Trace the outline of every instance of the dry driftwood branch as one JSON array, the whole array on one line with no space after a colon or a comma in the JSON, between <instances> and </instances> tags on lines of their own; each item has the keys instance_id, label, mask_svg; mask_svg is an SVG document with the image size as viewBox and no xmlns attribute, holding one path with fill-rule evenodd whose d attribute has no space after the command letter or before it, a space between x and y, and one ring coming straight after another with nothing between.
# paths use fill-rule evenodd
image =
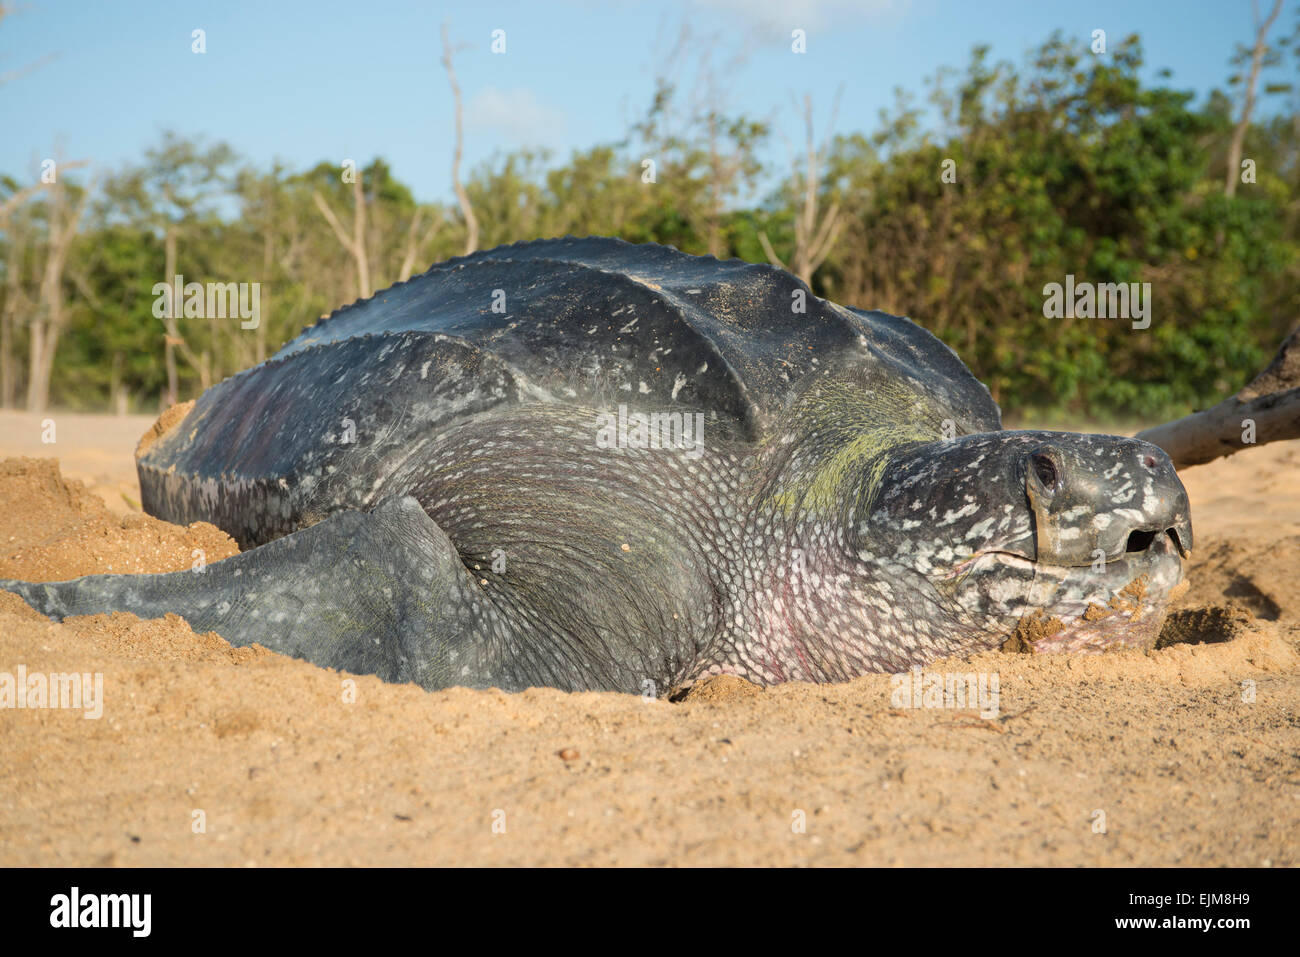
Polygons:
<instances>
[{"instance_id":1,"label":"dry driftwood branch","mask_svg":"<svg viewBox=\"0 0 1300 957\"><path fill-rule=\"evenodd\" d=\"M1210 408L1138 433L1137 438L1156 444L1169 454L1176 468L1202 464L1254 445L1300 437L1300 326L1283 341L1273 361L1241 391Z\"/></svg>"}]
</instances>

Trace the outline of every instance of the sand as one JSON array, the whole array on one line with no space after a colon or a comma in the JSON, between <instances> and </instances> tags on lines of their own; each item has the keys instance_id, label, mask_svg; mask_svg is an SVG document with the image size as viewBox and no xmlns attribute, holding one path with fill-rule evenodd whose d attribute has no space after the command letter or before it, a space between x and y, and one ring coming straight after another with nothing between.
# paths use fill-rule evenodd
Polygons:
<instances>
[{"instance_id":1,"label":"sand","mask_svg":"<svg viewBox=\"0 0 1300 957\"><path fill-rule=\"evenodd\" d=\"M1300 441L1269 446L1185 471L1197 539L1185 595L1158 649L1081 658L988 653L932 665L930 671L997 675L999 702L992 718L975 709L898 707L889 676L867 676L845 684L760 689L732 678L707 682L678 704L616 694L450 690L434 693L322 669L256 648L233 649L216 634L197 635L176 615L148 622L120 613L49 622L13 596L0 596L0 671L102 673L103 717L68 709L0 709L0 865L1158 865L1295 866L1300 848ZM141 514L131 453L149 419L54 415L57 442L42 444L39 418L0 413L0 483L0 576L52 580L93 572L174 570L235 553L233 542L213 526L174 527Z\"/></svg>"}]
</instances>

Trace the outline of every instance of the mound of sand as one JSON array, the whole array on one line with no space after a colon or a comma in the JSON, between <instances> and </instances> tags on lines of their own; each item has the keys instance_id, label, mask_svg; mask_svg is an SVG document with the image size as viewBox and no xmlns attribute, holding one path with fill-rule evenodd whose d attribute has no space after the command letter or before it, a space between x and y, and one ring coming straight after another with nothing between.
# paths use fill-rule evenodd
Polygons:
<instances>
[{"instance_id":1,"label":"mound of sand","mask_svg":"<svg viewBox=\"0 0 1300 957\"><path fill-rule=\"evenodd\" d=\"M126 614L88 616L53 625L11 595L0 595L0 672L102 674L102 717L86 718L82 709L0 709L0 864L152 865L415 864L890 864L1294 865L1300 857L1300 772L1295 715L1300 712L1300 442L1252 451L1186 472L1198 540L1188 589L1155 650L1085 658L991 654L933 664L927 672L971 674L997 690L996 708L915 707L890 676L869 676L836 686L793 684L764 690L730 677L704 682L679 702L539 689L516 695L455 689L434 694L325 670L256 648L233 649L216 634L196 635L179 616L145 622ZM163 571L190 567L196 548L211 562L237 551L228 537L208 524L177 528L131 511L130 444L93 458L88 487L62 476L53 460L0 462L0 577L52 580L103 571ZM0 441L0 453L35 450Z\"/></svg>"},{"instance_id":2,"label":"mound of sand","mask_svg":"<svg viewBox=\"0 0 1300 957\"><path fill-rule=\"evenodd\" d=\"M184 529L139 513L117 517L79 481L64 481L55 459L16 458L0 461L0 577L42 581L64 580L90 574L163 572L189 569L195 561L214 562L238 553L234 540L210 523L194 523Z\"/></svg>"}]
</instances>

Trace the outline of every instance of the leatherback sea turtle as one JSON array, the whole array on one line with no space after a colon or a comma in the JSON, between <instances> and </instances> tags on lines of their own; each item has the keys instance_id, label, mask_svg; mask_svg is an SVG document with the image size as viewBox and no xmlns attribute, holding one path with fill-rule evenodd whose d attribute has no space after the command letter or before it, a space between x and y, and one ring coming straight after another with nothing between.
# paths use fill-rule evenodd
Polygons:
<instances>
[{"instance_id":1,"label":"leatherback sea turtle","mask_svg":"<svg viewBox=\"0 0 1300 957\"><path fill-rule=\"evenodd\" d=\"M433 689L452 685L665 691L711 674L730 673L761 683L839 680L1009 643L1033 650L1091 650L1153 643L1193 540L1186 494L1165 452L1142 441L1106 435L1004 430L993 398L947 346L909 319L825 302L784 270L603 238L567 238L514 244L451 260L316 322L270 359L207 390L183 416L166 417L136 452L145 511L172 522L213 521L246 550L195 573L93 576L55 584L0 582L52 618L109 610L183 615L193 627L330 666Z\"/></svg>"}]
</instances>

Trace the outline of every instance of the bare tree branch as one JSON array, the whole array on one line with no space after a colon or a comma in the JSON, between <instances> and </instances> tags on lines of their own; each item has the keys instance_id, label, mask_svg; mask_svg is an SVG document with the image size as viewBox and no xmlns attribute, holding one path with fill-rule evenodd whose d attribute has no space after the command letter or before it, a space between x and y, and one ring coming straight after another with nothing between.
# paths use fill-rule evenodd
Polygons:
<instances>
[{"instance_id":1,"label":"bare tree branch","mask_svg":"<svg viewBox=\"0 0 1300 957\"><path fill-rule=\"evenodd\" d=\"M314 202L333 230L340 243L350 253L352 249L352 240L325 199L319 192L314 190L312 195Z\"/></svg>"},{"instance_id":2,"label":"bare tree branch","mask_svg":"<svg viewBox=\"0 0 1300 957\"><path fill-rule=\"evenodd\" d=\"M406 234L404 249L404 255L401 265L398 278L399 282L408 280L413 273L419 251L431 241L441 224L442 220L441 210L436 214L428 229L421 235L417 236L423 212L418 206Z\"/></svg>"},{"instance_id":3,"label":"bare tree branch","mask_svg":"<svg viewBox=\"0 0 1300 957\"><path fill-rule=\"evenodd\" d=\"M442 63L446 70L453 95L455 122L455 138L452 169L453 185L467 229L465 255L470 254L478 248L479 227L470 202L468 194L461 181L459 172L463 147L463 117L461 93L452 62L453 49L450 40L448 26L445 21L442 26L442 38L443 50Z\"/></svg>"},{"instance_id":4,"label":"bare tree branch","mask_svg":"<svg viewBox=\"0 0 1300 957\"><path fill-rule=\"evenodd\" d=\"M3 85L37 69L58 58L59 52L50 52L33 62L0 75L0 85ZM7 4L0 3L0 21L14 12L15 8Z\"/></svg>"},{"instance_id":5,"label":"bare tree branch","mask_svg":"<svg viewBox=\"0 0 1300 957\"><path fill-rule=\"evenodd\" d=\"M320 192L313 189L312 197L315 204L329 224L340 244L352 257L356 266L358 299L368 298L372 292L370 283L368 259L365 241L365 200L361 181L362 175L360 170L356 170L353 181L354 212L353 217L353 233L350 237L339 219Z\"/></svg>"},{"instance_id":6,"label":"bare tree branch","mask_svg":"<svg viewBox=\"0 0 1300 957\"><path fill-rule=\"evenodd\" d=\"M816 138L811 94L804 97L805 142L802 163L792 157L792 177L796 183L802 177L802 205L794 220L794 248L792 252L790 271L810 286L814 274L830 254L842 231L841 205L835 200L826 211L819 211L821 199L821 177L829 152L831 140L829 130L833 130L843 86L837 90L832 107L827 136L819 146ZM785 268L764 235L759 234L765 253L773 264Z\"/></svg>"},{"instance_id":7,"label":"bare tree branch","mask_svg":"<svg viewBox=\"0 0 1300 957\"><path fill-rule=\"evenodd\" d=\"M29 338L29 374L27 404L29 411L40 412L47 408L55 354L60 337L67 319L63 289L63 279L68 256L93 192L93 185L87 185L70 214L65 214L66 187L60 178L51 187L51 206L48 229L48 250L40 284L40 302L37 316L32 319ZM75 164L65 164L65 169Z\"/></svg>"},{"instance_id":8,"label":"bare tree branch","mask_svg":"<svg viewBox=\"0 0 1300 957\"><path fill-rule=\"evenodd\" d=\"M776 253L765 231L759 230L759 240L762 247L771 264L783 269L787 269L785 264Z\"/></svg>"},{"instance_id":9,"label":"bare tree branch","mask_svg":"<svg viewBox=\"0 0 1300 957\"><path fill-rule=\"evenodd\" d=\"M59 54L54 52L46 55L31 63L0 75L0 85L6 84L36 70L58 58Z\"/></svg>"},{"instance_id":10,"label":"bare tree branch","mask_svg":"<svg viewBox=\"0 0 1300 957\"><path fill-rule=\"evenodd\" d=\"M1251 66L1244 94L1242 113L1233 133L1228 155L1225 185L1225 192L1228 197L1234 197L1240 177L1240 165L1245 135L1248 130L1255 104L1258 79L1264 57L1267 51L1266 35L1281 11L1283 0L1276 0L1269 17L1260 25L1258 18L1258 4L1253 2L1257 30L1255 44L1251 53Z\"/></svg>"},{"instance_id":11,"label":"bare tree branch","mask_svg":"<svg viewBox=\"0 0 1300 957\"><path fill-rule=\"evenodd\" d=\"M0 205L0 229L3 229L12 213L34 194L45 188L45 184L35 184L19 190L7 197Z\"/></svg>"},{"instance_id":12,"label":"bare tree branch","mask_svg":"<svg viewBox=\"0 0 1300 957\"><path fill-rule=\"evenodd\" d=\"M358 277L358 298L368 298L372 293L370 278L366 238L366 205L362 181L362 171L356 170L353 180L354 219L353 255L356 262Z\"/></svg>"},{"instance_id":13,"label":"bare tree branch","mask_svg":"<svg viewBox=\"0 0 1300 957\"><path fill-rule=\"evenodd\" d=\"M837 240L843 225L839 218L841 210L839 202L834 201L823 220L817 236L810 245L808 256L810 274L815 272L825 260Z\"/></svg>"}]
</instances>

